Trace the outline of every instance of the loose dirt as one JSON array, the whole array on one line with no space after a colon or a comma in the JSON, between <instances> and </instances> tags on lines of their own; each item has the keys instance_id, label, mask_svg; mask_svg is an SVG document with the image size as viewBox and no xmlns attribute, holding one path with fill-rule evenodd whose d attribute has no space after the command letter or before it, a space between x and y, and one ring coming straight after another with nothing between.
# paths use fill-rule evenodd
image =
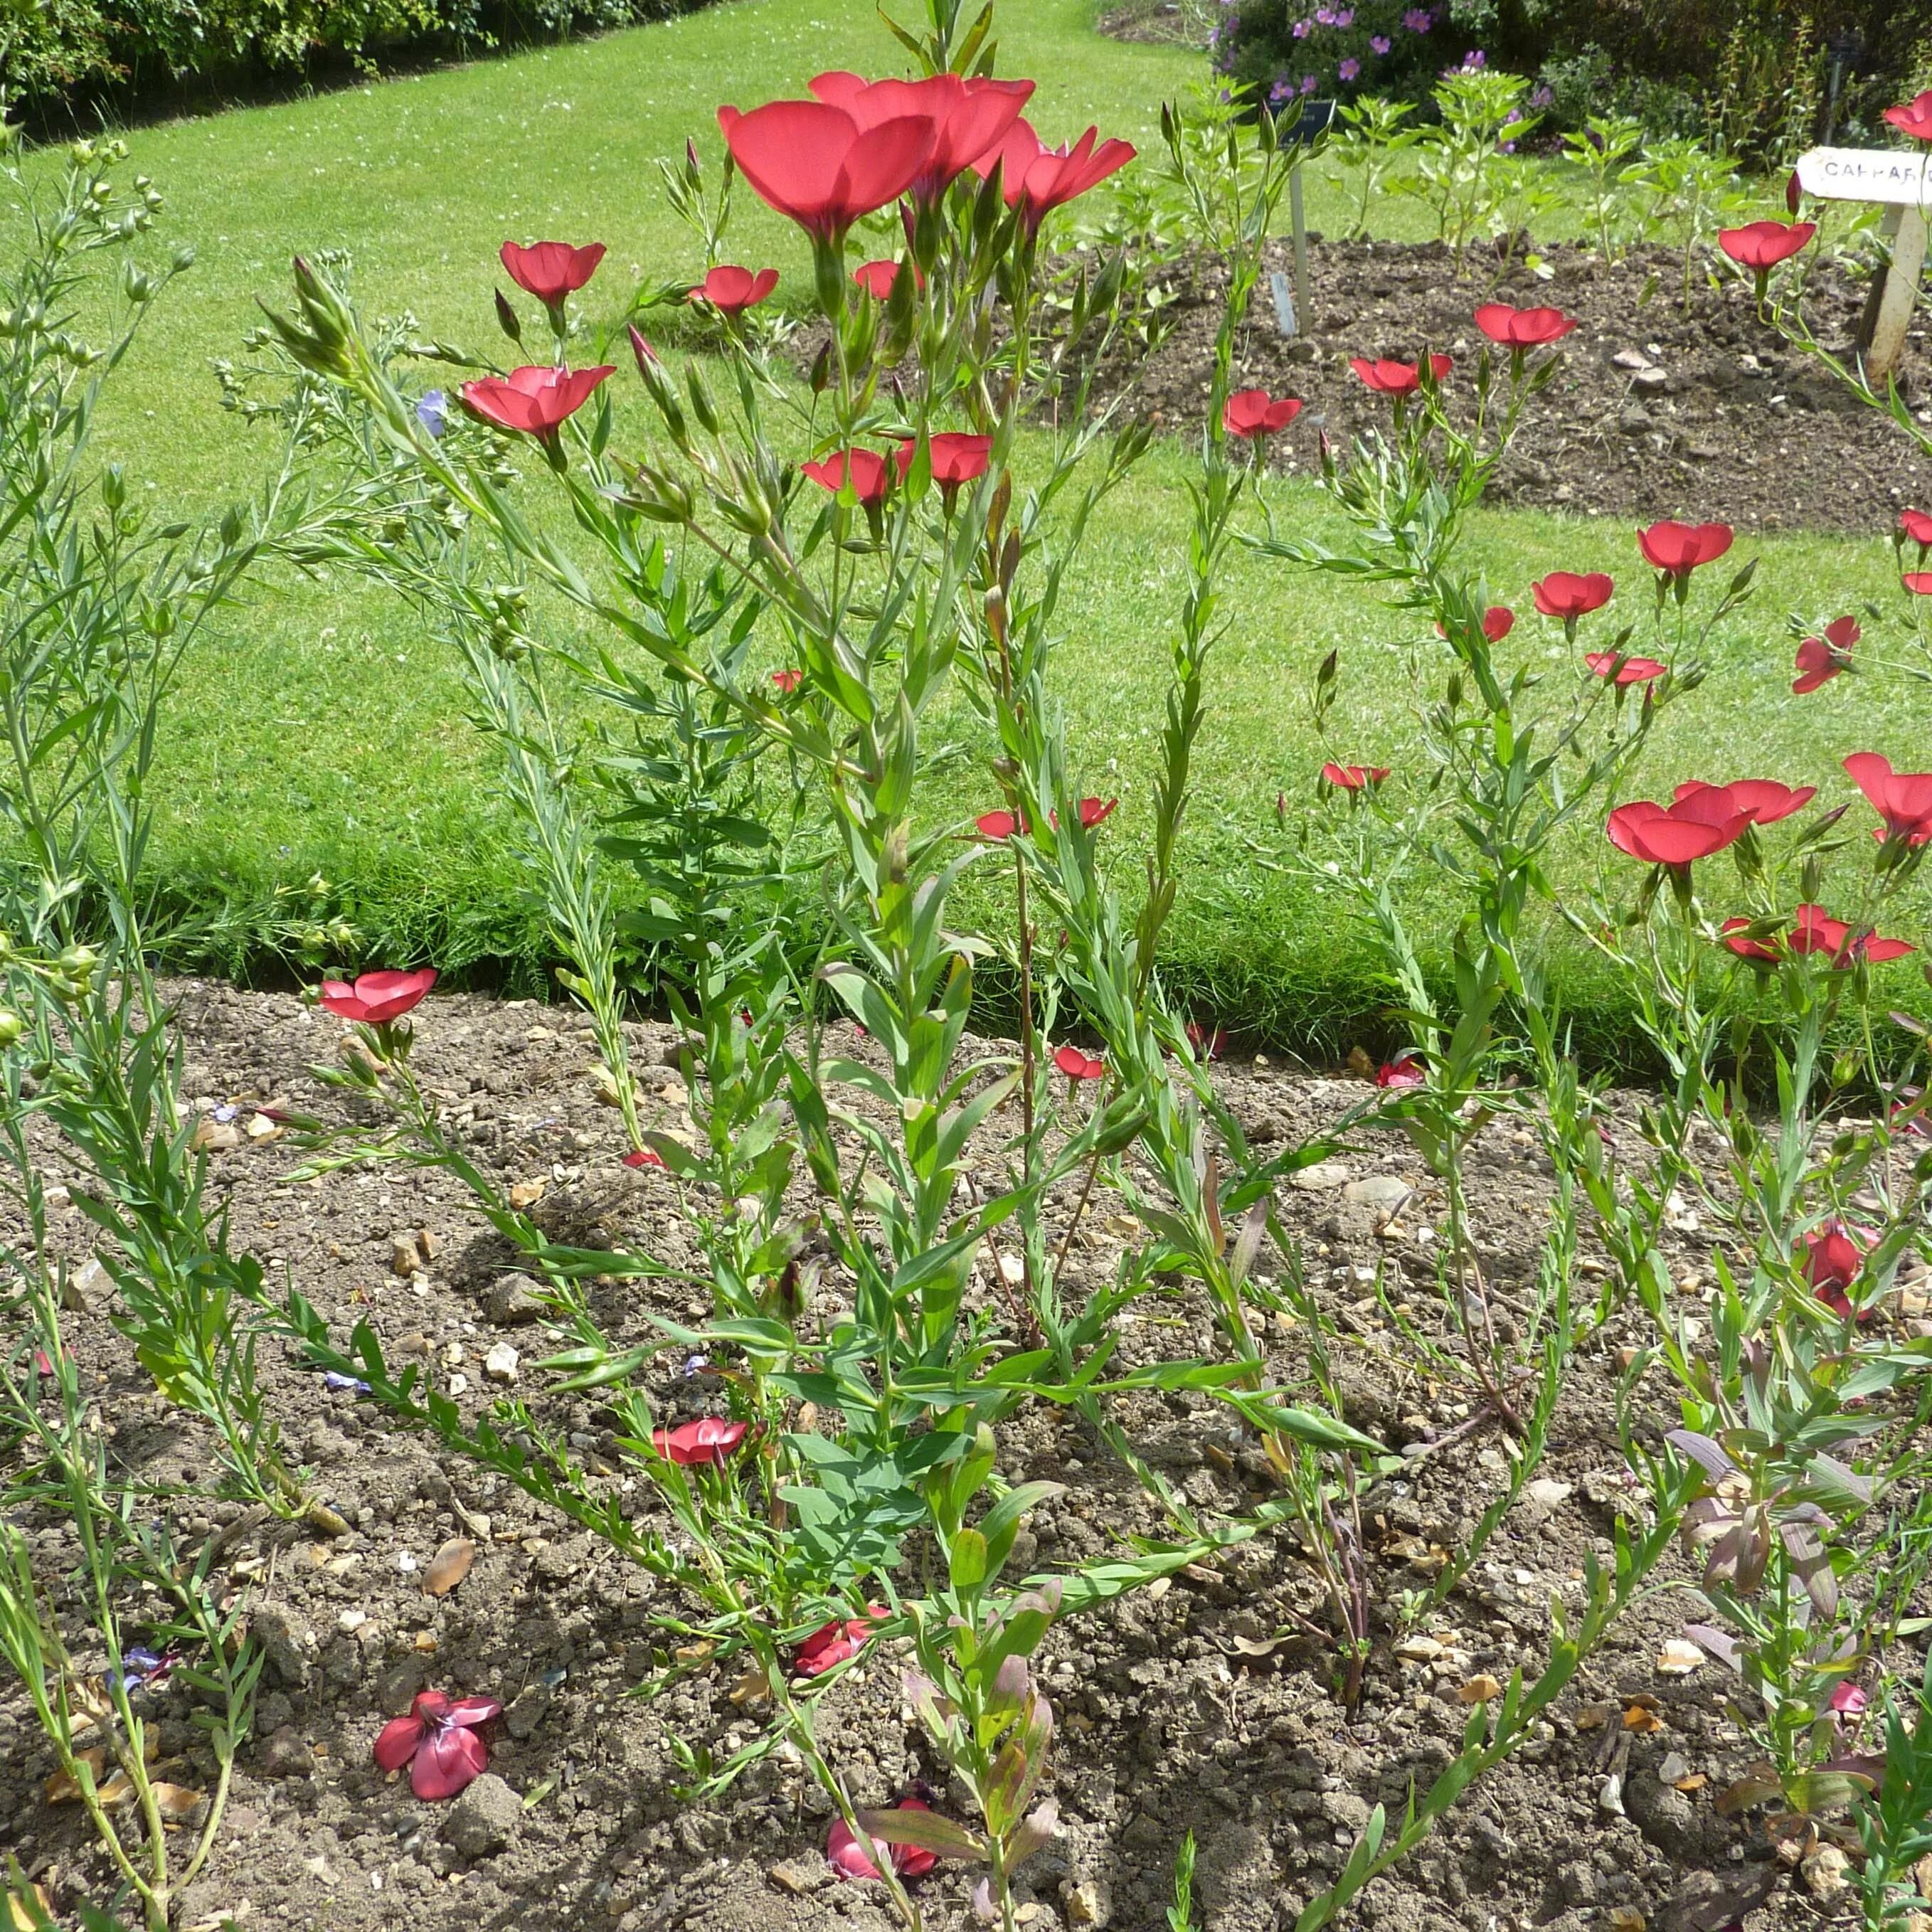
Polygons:
<instances>
[{"instance_id":1,"label":"loose dirt","mask_svg":"<svg viewBox=\"0 0 1932 1932\"><path fill-rule=\"evenodd\" d=\"M348 1534L244 1532L224 1552L227 1587L248 1592L270 1656L220 1847L181 1920L358 1932L875 1932L888 1924L878 1888L836 1880L824 1859L827 1802L783 1756L758 1764L719 1802L686 1804L674 1736L722 1756L754 1728L727 1671L700 1671L652 1702L634 1694L655 1664L653 1583L562 1520L269 1348L261 1369L289 1444ZM1362 1130L1281 1199L1310 1283L1342 1329L1349 1419L1408 1455L1364 1504L1378 1647L1352 1723L1334 1700L1333 1658L1292 1632L1320 1608L1291 1533L1278 1532L1052 1632L1040 1663L1060 1720L1054 1772L1064 1834L1024 1871L1024 1925L1158 1932L1183 1832L1198 1839L1198 1922L1213 1932L1274 1932L1336 1873L1372 1805L1401 1811L1455 1752L1472 1679L1538 1670L1556 1603L1576 1604L1586 1553L1607 1553L1614 1509L1633 1493L1612 1420L1617 1351L1639 1332L1616 1317L1580 1348L1535 1486L1406 1655L1395 1654L1390 1606L1429 1580L1505 1480L1502 1441L1469 1422L1466 1390L1412 1359L1376 1294L1444 1340L1433 1233L1443 1206L1406 1140ZM1447 1825L1343 1921L1389 1932L1535 1927L1711 1932L1754 1900L1749 1932L1828 1922L1750 1819L1724 1819L1712 1800L1748 1758L1718 1666L1660 1675L1659 1654L1690 1607L1678 1588L1646 1598L1583 1670L1535 1741L1470 1792ZM386 1164L288 1185L301 1156L286 1139L250 1132L263 1103L341 1118L341 1101L304 1070L339 1051L343 1024L296 999L188 981L173 988L186 1040L185 1094L219 1128L212 1187L228 1207L233 1240L300 1289L342 1334L361 1319L472 1412L508 1392L484 1365L500 1342L518 1350L514 1392L592 1464L618 1465L598 1402L545 1391L545 1338L495 1236L443 1174ZM672 1179L622 1169L616 1115L596 1106L579 1018L556 1008L436 997L416 1013L417 1066L476 1160L542 1196L534 1213L556 1234L696 1266ZM1067 1486L1030 1519L1021 1566L1065 1569L1160 1526L1130 1473L1082 1428L1042 1406L1003 1430L1004 1473ZM0 1843L67 1906L110 1889L78 1809L42 1802L52 1758L11 1682L0 1686ZM903 1707L896 1663L884 1644L820 1706L823 1746L862 1802L885 1802L924 1779L942 1809L959 1804ZM112 1456L166 1490L206 1469L208 1443L145 1382L98 1293L66 1336L99 1399ZM371 1761L376 1732L424 1685L501 1699L490 1778L451 1805L423 1804ZM1505 1340L1528 1309L1549 1184L1528 1131L1502 1120L1479 1143L1472 1187L1478 1234ZM1125 1412L1129 1438L1204 1514L1244 1511L1268 1488L1254 1447L1198 1396L1174 1395ZM1264 1149L1323 1132L1366 1089L1255 1064L1220 1071L1234 1112ZM1206 1310L1179 1285L1126 1331L1126 1362L1216 1350ZM674 1278L598 1290L599 1312L621 1341L649 1341L646 1307L682 1320L706 1306L702 1282ZM721 1380L667 1352L652 1376L653 1400L670 1421L724 1408ZM151 1696L163 1754L192 1785L211 1768L179 1681ZM1111 1275L1129 1227L1107 1197L1082 1222L1066 1294ZM679 1119L668 1028L640 1024L632 1036L656 1123ZM918 1888L934 1932L970 1924L965 1878L942 1871ZM440 1600L421 1588L432 1554L458 1535L478 1545L467 1578ZM1710 1278L1707 1237L1686 1222L1677 1263L1688 1294ZM1282 1320L1269 1331L1274 1369L1294 1378L1302 1339ZM86 1255L88 1223L73 1208L55 1217L65 1251ZM175 1504L190 1532L238 1512ZM641 1481L623 1507L656 1514ZM26 1525L56 1551L57 1528Z\"/></svg>"},{"instance_id":2,"label":"loose dirt","mask_svg":"<svg viewBox=\"0 0 1932 1932\"><path fill-rule=\"evenodd\" d=\"M1415 361L1425 347L1456 358L1444 390L1455 408L1473 388L1475 361L1485 342L1470 318L1480 302L1559 308L1582 323L1564 344L1561 374L1526 406L1514 448L1490 490L1490 499L1584 514L1729 521L1741 529L1807 529L1889 535L1901 508L1932 504L1932 462L1888 416L1862 404L1816 361L1784 341L1728 263L1699 264L1684 305L1681 254L1648 246L1610 266L1574 244L1541 248L1547 279L1474 249L1461 273L1443 245L1316 241L1310 249L1311 326L1298 340L1281 336L1269 284L1264 280L1238 345L1238 384L1300 397L1306 406L1294 424L1270 441L1272 464L1305 474L1318 467L1318 436L1324 430L1336 446L1388 419L1387 400L1370 394L1348 369L1350 356ZM1221 268L1183 268L1174 274L1178 324L1152 356L1121 356L1101 386L1156 427L1193 432L1206 394L1226 278ZM1866 284L1829 263L1815 273L1804 308L1820 340L1837 351L1850 343L1865 299ZM1932 363L1922 328L1913 331L1899 380L1915 410L1932 403ZM1271 247L1269 268L1288 272L1288 248Z\"/></svg>"}]
</instances>

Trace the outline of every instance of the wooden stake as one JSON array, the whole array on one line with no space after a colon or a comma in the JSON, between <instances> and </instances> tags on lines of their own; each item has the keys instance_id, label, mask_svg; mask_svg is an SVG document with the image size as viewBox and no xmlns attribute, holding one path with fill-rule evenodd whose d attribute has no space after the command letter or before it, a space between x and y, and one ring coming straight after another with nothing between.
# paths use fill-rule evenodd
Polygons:
<instances>
[{"instance_id":1,"label":"wooden stake","mask_svg":"<svg viewBox=\"0 0 1932 1932\"><path fill-rule=\"evenodd\" d=\"M1864 358L1866 380L1875 388L1882 389L1895 371L1902 354L1924 268L1928 238L1926 218L1918 208L1908 206L1900 208L1898 229L1871 326L1870 343Z\"/></svg>"}]
</instances>

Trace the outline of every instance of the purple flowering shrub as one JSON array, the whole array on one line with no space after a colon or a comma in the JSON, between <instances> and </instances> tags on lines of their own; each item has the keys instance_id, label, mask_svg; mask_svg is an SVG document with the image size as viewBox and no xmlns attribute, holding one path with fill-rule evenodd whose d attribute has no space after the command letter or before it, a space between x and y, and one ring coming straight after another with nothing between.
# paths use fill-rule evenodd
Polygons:
<instances>
[{"instance_id":1,"label":"purple flowering shrub","mask_svg":"<svg viewBox=\"0 0 1932 1932\"><path fill-rule=\"evenodd\" d=\"M1467 30L1450 26L1448 0L1421 7L1395 0L1356 0L1356 4L1330 4L1325 0L1288 0L1285 10L1231 2L1210 44L1217 74L1249 86L1278 113L1286 104L1302 98L1350 100L1369 94L1400 98L1424 97L1438 73L1467 51Z\"/></svg>"}]
</instances>

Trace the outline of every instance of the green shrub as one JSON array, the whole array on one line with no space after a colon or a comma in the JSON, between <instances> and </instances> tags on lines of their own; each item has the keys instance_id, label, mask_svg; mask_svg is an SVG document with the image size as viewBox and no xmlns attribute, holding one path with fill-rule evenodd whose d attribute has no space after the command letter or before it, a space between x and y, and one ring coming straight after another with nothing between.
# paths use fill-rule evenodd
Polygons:
<instances>
[{"instance_id":1,"label":"green shrub","mask_svg":"<svg viewBox=\"0 0 1932 1932\"><path fill-rule=\"evenodd\" d=\"M373 71L384 63L467 54L500 44L518 44L622 25L687 10L702 0L0 0L0 98L12 102L32 127L52 128L100 112L137 111L160 102L350 70Z\"/></svg>"}]
</instances>

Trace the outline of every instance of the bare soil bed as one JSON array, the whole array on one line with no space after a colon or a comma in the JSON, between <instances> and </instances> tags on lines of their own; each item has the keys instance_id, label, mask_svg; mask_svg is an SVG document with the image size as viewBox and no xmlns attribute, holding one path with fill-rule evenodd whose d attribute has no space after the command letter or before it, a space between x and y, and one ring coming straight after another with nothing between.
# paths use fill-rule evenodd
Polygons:
<instances>
[{"instance_id":1,"label":"bare soil bed","mask_svg":"<svg viewBox=\"0 0 1932 1932\"><path fill-rule=\"evenodd\" d=\"M1414 361L1425 347L1457 360L1446 388L1453 401L1473 388L1474 362L1485 342L1470 318L1483 301L1560 308L1582 322L1565 343L1560 376L1528 404L1514 447L1490 494L1533 507L1646 520L1670 516L1729 521L1742 529L1809 529L1888 534L1900 508L1932 502L1932 464L1890 418L1859 403L1819 364L1790 345L1756 312L1750 289L1724 262L1714 285L1700 265L1684 306L1681 254L1648 246L1611 266L1574 244L1542 248L1548 280L1474 249L1462 274L1442 245L1315 241L1309 250L1312 328L1297 340L1281 336L1268 284L1263 284L1238 346L1238 382L1303 398L1306 406L1291 429L1270 440L1272 463L1304 474L1317 466L1319 432L1337 443L1387 420L1387 400L1370 394L1348 368L1352 356ZM1192 432L1204 404L1222 305L1225 272L1215 268L1182 272L1177 280L1178 324L1154 355L1121 358L1101 386L1154 424ZM1804 308L1820 340L1837 350L1851 341L1867 286L1829 265L1814 274ZM1918 410L1932 400L1926 331L1916 329L1900 373L1901 388ZM1287 272L1290 250L1276 243L1268 266Z\"/></svg>"},{"instance_id":2,"label":"bare soil bed","mask_svg":"<svg viewBox=\"0 0 1932 1932\"><path fill-rule=\"evenodd\" d=\"M271 1349L262 1366L290 1446L350 1531L334 1540L245 1528L224 1552L233 1588L251 1591L269 1659L222 1844L183 1921L352 1931L885 1932L879 1888L836 1880L823 1858L828 1805L795 1766L769 1760L714 1805L678 1798L671 1735L723 1751L754 1726L726 1671L698 1675L652 1703L631 1694L652 1667L652 1583L562 1521ZM1060 1724L1054 1772L1064 1834L1027 1869L1028 1928L1159 1928L1182 1832L1198 1834L1202 1922L1213 1932L1273 1932L1330 1877L1374 1803L1400 1810L1454 1752L1472 1679L1539 1667L1556 1600L1577 1602L1586 1552L1607 1552L1614 1508L1632 1493L1612 1425L1616 1353L1638 1330L1615 1319L1580 1349L1542 1472L1468 1579L1402 1657L1384 1620L1360 1714L1348 1723L1332 1695L1330 1660L1282 1630L1318 1606L1288 1533L1262 1534L1208 1566L1054 1628L1040 1662ZM1714 1664L1673 1677L1658 1667L1689 1605L1680 1589L1644 1598L1559 1703L1554 1724L1471 1793L1443 1830L1343 1921L1384 1932L1549 1927L1558 1932L1711 1932L1740 1916L1750 1932L1839 1923L1768 1841L1760 1816L1720 1817L1713 1798L1749 1757ZM234 1241L293 1282L343 1332L362 1318L470 1409L502 1394L484 1360L504 1340L520 1351L515 1391L592 1458L605 1447L596 1402L544 1392L544 1339L499 1240L440 1173L364 1167L290 1186L298 1154L255 1110L274 1102L338 1118L340 1101L304 1070L338 1050L342 1023L297 1000L188 981L173 988L188 1046L184 1093L212 1118L212 1184L230 1205ZM1424 1328L1438 1327L1432 1188L1406 1140L1363 1134L1282 1198L1312 1282L1347 1336L1350 1419L1409 1456L1367 1499L1376 1602L1426 1582L1504 1481L1503 1451L1449 1388L1404 1365L1372 1288L1377 1269ZM623 1170L616 1116L595 1104L590 1043L567 1011L464 997L433 999L416 1013L416 1065L482 1165L542 1196L536 1212L557 1234L694 1262L669 1177ZM1042 1408L1004 1431L1004 1472L1067 1485L1031 1522L1022 1566L1050 1572L1159 1526L1131 1475L1082 1432ZM0 1689L0 1843L65 1905L109 1891L78 1809L42 1802L52 1757L11 1686ZM424 1805L371 1761L376 1730L424 1685L501 1699L490 1775L451 1805ZM821 1707L824 1744L863 1802L886 1802L924 1778L942 1809L957 1803L904 1710L896 1664L884 1646ZM97 1292L66 1338L98 1388L113 1454L166 1490L206 1467L207 1445L142 1378ZM1265 1465L1218 1412L1179 1396L1146 1398L1127 1432L1204 1513L1244 1511L1266 1492ZM1527 1132L1498 1123L1480 1143L1473 1194L1504 1332L1524 1304L1543 1227L1548 1181ZM1320 1132L1363 1090L1255 1063L1224 1070L1231 1104L1262 1147ZM1207 1311L1180 1289L1128 1330L1128 1360L1214 1351ZM644 1298L679 1318L705 1310L702 1283L668 1280L600 1291L600 1312L624 1340L647 1340ZM188 1785L207 1771L184 1689L154 1693L162 1751ZM653 1397L668 1422L724 1407L722 1383L667 1354ZM670 1030L640 1024L634 1038L657 1124L676 1125L682 1096L663 1060ZM1112 1200L1082 1223L1074 1280L1110 1273L1126 1229ZM431 1553L459 1534L478 1546L467 1580L441 1600L421 1588ZM970 1923L964 1880L940 1873L919 1888L934 1932ZM1711 1275L1706 1237L1685 1217L1677 1271L1688 1294ZM1292 1378L1301 1354L1288 1324L1271 1336L1276 1372ZM58 1238L84 1256L88 1223L69 1208Z\"/></svg>"}]
</instances>

